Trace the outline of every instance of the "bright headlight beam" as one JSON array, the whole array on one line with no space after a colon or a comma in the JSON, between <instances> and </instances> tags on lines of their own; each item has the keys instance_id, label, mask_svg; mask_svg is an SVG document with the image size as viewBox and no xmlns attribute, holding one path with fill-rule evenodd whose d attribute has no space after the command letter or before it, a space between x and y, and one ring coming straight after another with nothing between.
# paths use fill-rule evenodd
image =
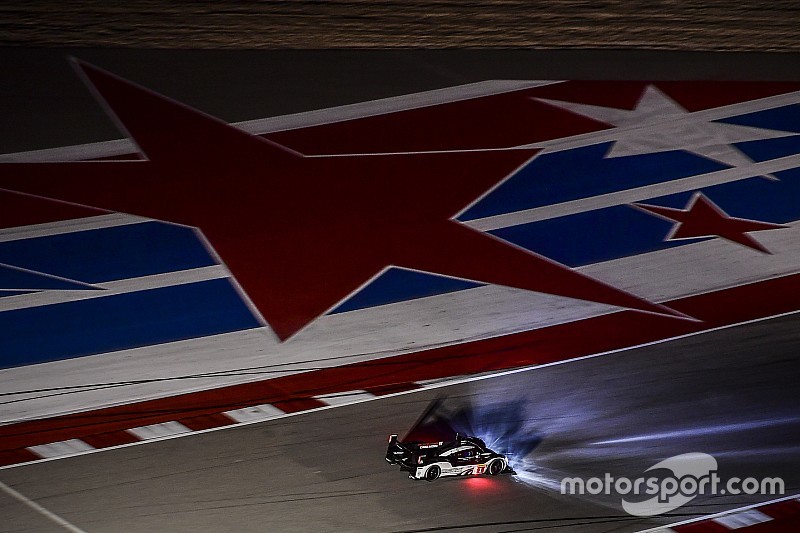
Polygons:
<instances>
[{"instance_id":1,"label":"bright headlight beam","mask_svg":"<svg viewBox=\"0 0 800 533\"><path fill-rule=\"evenodd\" d=\"M793 424L800 421L800 417L788 417L773 419L704 427L691 429L677 430L612 439L589 443L592 445L604 445L628 443L682 437L687 437L709 435L720 433L743 431L778 425L789 424Z\"/></svg>"}]
</instances>

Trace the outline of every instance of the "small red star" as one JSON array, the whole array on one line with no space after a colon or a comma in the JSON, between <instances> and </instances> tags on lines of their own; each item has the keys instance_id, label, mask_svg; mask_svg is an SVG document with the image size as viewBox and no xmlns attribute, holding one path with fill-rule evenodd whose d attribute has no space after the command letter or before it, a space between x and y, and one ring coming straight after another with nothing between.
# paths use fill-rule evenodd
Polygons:
<instances>
[{"instance_id":1,"label":"small red star","mask_svg":"<svg viewBox=\"0 0 800 533\"><path fill-rule=\"evenodd\" d=\"M719 237L768 254L772 253L747 233L754 231L785 228L788 226L728 216L722 209L701 193L697 192L692 196L685 209L679 209L643 204L632 204L637 208L665 219L676 222L664 240L674 240L699 237Z\"/></svg>"}]
</instances>

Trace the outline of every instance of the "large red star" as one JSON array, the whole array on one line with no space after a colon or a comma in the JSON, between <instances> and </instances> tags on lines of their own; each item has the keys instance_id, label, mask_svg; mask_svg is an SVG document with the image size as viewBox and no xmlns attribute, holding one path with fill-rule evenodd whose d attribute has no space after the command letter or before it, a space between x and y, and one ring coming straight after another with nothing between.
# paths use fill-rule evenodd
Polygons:
<instances>
[{"instance_id":1,"label":"large red star","mask_svg":"<svg viewBox=\"0 0 800 533\"><path fill-rule=\"evenodd\" d=\"M747 233L762 230L786 228L788 226L752 220L731 217L702 193L698 192L692 196L684 210L644 204L634 204L635 207L668 220L676 222L664 240L673 240L689 238L716 236L768 254L769 250Z\"/></svg>"},{"instance_id":2,"label":"large red star","mask_svg":"<svg viewBox=\"0 0 800 533\"><path fill-rule=\"evenodd\" d=\"M52 163L11 163L0 165L0 186L13 190L198 227L235 277L254 307L283 341L332 308L391 265L475 281L496 284L672 316L681 314L580 274L560 264L457 222L453 217L533 157L534 150L500 150L454 153L424 153L396 155L307 157L284 146L244 132L221 121L92 66L78 62L81 71L148 159L144 160Z\"/></svg>"}]
</instances>

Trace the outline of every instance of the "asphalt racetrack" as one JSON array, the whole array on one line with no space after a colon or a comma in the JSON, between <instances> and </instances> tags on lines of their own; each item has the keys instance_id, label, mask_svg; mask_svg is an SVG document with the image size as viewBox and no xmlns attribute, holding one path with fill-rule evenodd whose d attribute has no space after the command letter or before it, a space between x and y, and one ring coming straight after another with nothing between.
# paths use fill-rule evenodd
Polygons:
<instances>
[{"instance_id":1,"label":"asphalt racetrack","mask_svg":"<svg viewBox=\"0 0 800 533\"><path fill-rule=\"evenodd\" d=\"M652 519L632 517L621 509L619 496L561 495L558 486L563 477L639 476L663 458L691 452L704 452L717 458L720 476L782 477L787 495L800 492L800 354L800 318L793 314L610 354L418 392L408 393L249 425L0 470L0 531L348 531L506 531L632 532L770 499L764 496L700 497L664 516ZM71 52L231 122L356 102L488 79L662 78L673 79L799 79L796 55L631 53L421 52L308 52L260 53L10 50L1 52L7 65L0 101L5 123L0 152L6 153L118 138L118 134L61 59ZM446 406L467 409L477 430L507 428L532 452L512 456L518 475L416 482L383 461L387 435L406 432L434 398L443 398ZM220 97L223 86L235 89Z\"/></svg>"},{"instance_id":2,"label":"asphalt racetrack","mask_svg":"<svg viewBox=\"0 0 800 533\"><path fill-rule=\"evenodd\" d=\"M413 394L407 394L264 423L0 471L0 481L84 531L533 531L628 532L758 501L757 497L699 498L658 521L635 518L623 512L614 498L563 496L551 485L563 476L601 477L604 473L635 478L659 460L677 454L700 451L714 455L720 463L720 476L783 476L788 494L800 490L797 345L800 339L797 316L789 316L595 358ZM540 444L529 457L534 462L515 476L441 479L432 483L411 480L382 460L387 434L407 430L436 395L486 411L522 401L523 409L503 411L501 425L522 425L525 433L542 437ZM48 531L48 522L28 507L3 495L4 531Z\"/></svg>"}]
</instances>

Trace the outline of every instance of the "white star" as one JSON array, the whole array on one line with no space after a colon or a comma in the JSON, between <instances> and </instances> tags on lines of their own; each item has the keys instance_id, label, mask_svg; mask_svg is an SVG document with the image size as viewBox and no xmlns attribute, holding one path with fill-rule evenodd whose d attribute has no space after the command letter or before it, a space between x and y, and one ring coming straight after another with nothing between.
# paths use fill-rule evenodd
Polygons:
<instances>
[{"instance_id":1,"label":"white star","mask_svg":"<svg viewBox=\"0 0 800 533\"><path fill-rule=\"evenodd\" d=\"M734 167L750 165L754 162L731 144L743 142L770 139L796 135L796 133L730 124L708 120L703 116L689 112L654 86L648 85L633 110L629 110L539 98L537 100L617 127L615 141L605 157L611 158L677 150L683 150ZM777 179L768 174L769 179Z\"/></svg>"}]
</instances>

